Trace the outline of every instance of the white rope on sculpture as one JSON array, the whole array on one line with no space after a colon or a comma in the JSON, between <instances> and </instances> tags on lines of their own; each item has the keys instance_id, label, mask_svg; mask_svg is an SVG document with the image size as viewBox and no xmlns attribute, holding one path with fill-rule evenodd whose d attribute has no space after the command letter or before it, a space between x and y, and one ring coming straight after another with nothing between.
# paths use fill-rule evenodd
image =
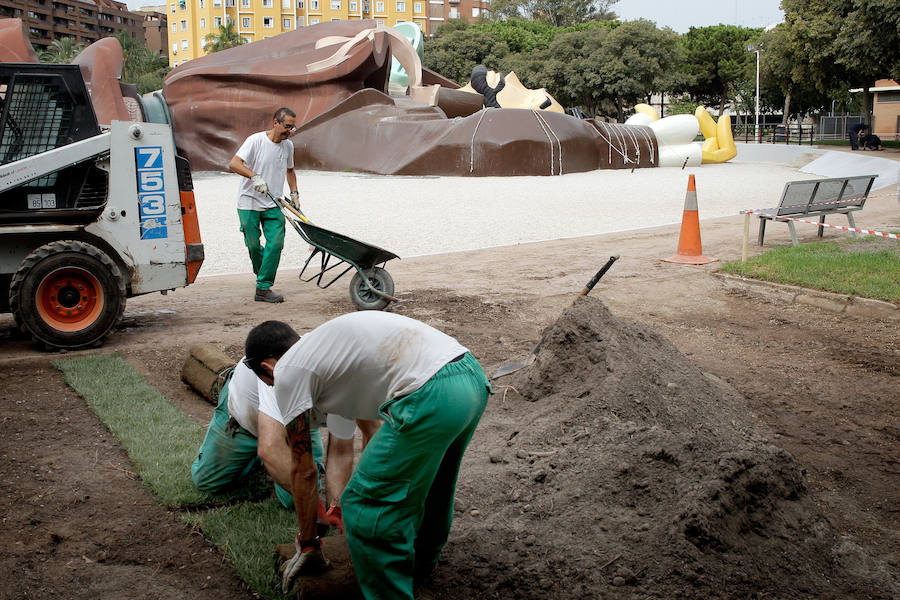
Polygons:
<instances>
[{"instance_id":1,"label":"white rope on sculpture","mask_svg":"<svg viewBox=\"0 0 900 600\"><path fill-rule=\"evenodd\" d=\"M545 125L538 116L535 109L531 109L537 120L539 126L547 138L550 145L550 175L554 175L554 150L552 140L549 134L546 129Z\"/></svg>"},{"instance_id":2,"label":"white rope on sculpture","mask_svg":"<svg viewBox=\"0 0 900 600\"><path fill-rule=\"evenodd\" d=\"M480 116L473 131L470 147L470 173L474 173L474 160L475 140L478 129L482 120L487 113L491 108L484 108Z\"/></svg>"},{"instance_id":3,"label":"white rope on sculpture","mask_svg":"<svg viewBox=\"0 0 900 600\"><path fill-rule=\"evenodd\" d=\"M561 142L549 124L539 110L532 109L532 110L545 132L545 134L552 134L553 139L555 139L558 150L557 154L559 163L559 169L558 174L562 176L563 172L562 153ZM551 148L551 175L553 175L553 140L550 140Z\"/></svg>"}]
</instances>

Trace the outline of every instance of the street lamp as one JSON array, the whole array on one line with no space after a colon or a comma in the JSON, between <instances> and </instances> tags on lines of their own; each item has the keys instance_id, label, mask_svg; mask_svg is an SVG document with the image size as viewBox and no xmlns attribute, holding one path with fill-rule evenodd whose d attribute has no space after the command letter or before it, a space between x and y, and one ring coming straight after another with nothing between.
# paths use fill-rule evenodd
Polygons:
<instances>
[{"instance_id":1,"label":"street lamp","mask_svg":"<svg viewBox=\"0 0 900 600\"><path fill-rule=\"evenodd\" d=\"M748 43L746 47L747 51L756 53L756 95L755 118L755 133L756 143L760 143L759 126L759 113L760 91L760 55L759 51L752 43Z\"/></svg>"}]
</instances>

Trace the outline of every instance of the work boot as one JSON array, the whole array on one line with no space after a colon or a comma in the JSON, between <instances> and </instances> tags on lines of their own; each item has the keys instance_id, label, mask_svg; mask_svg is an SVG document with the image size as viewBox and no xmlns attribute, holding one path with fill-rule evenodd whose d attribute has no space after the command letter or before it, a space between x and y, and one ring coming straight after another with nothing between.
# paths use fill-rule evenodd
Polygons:
<instances>
[{"instance_id":1,"label":"work boot","mask_svg":"<svg viewBox=\"0 0 900 600\"><path fill-rule=\"evenodd\" d=\"M270 289L261 289L257 288L255 293L254 300L260 302L279 303L284 301L283 295L277 293Z\"/></svg>"}]
</instances>

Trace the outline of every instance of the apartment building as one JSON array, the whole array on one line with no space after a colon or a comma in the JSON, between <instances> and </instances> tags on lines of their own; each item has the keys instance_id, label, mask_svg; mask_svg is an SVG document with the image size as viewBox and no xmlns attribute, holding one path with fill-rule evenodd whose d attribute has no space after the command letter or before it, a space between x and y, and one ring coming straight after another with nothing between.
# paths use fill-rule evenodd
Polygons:
<instances>
[{"instance_id":1,"label":"apartment building","mask_svg":"<svg viewBox=\"0 0 900 600\"><path fill-rule=\"evenodd\" d=\"M473 22L486 14L490 5L489 1L475 0L174 0L168 4L169 40L169 62L174 67L205 54L205 36L217 33L220 26L230 23L246 42L253 42L298 28L338 20L372 19L389 27L403 21L415 22L426 35L431 35L447 19L463 17Z\"/></svg>"},{"instance_id":2,"label":"apartment building","mask_svg":"<svg viewBox=\"0 0 900 600\"><path fill-rule=\"evenodd\" d=\"M144 42L147 48L156 53L163 56L168 56L168 24L166 11L166 5L160 7L148 6L141 6L136 13L142 17L142 23L144 35Z\"/></svg>"},{"instance_id":3,"label":"apartment building","mask_svg":"<svg viewBox=\"0 0 900 600\"><path fill-rule=\"evenodd\" d=\"M0 0L0 18L21 18L30 36L33 47L39 52L46 49L54 39L67 37L88 45L102 38L113 36L124 30L133 38L143 40L142 17L128 11L126 4L112 0Z\"/></svg>"}]
</instances>

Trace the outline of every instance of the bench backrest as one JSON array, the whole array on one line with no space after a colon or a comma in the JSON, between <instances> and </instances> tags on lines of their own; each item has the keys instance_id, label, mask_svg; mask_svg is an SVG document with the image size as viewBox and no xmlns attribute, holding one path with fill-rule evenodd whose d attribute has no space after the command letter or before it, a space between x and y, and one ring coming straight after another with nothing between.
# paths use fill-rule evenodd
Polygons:
<instances>
[{"instance_id":1,"label":"bench backrest","mask_svg":"<svg viewBox=\"0 0 900 600\"><path fill-rule=\"evenodd\" d=\"M781 200L777 208L777 215L791 215L825 211L834 211L850 207L862 209L877 174L858 176L812 180L794 181L786 183Z\"/></svg>"}]
</instances>

